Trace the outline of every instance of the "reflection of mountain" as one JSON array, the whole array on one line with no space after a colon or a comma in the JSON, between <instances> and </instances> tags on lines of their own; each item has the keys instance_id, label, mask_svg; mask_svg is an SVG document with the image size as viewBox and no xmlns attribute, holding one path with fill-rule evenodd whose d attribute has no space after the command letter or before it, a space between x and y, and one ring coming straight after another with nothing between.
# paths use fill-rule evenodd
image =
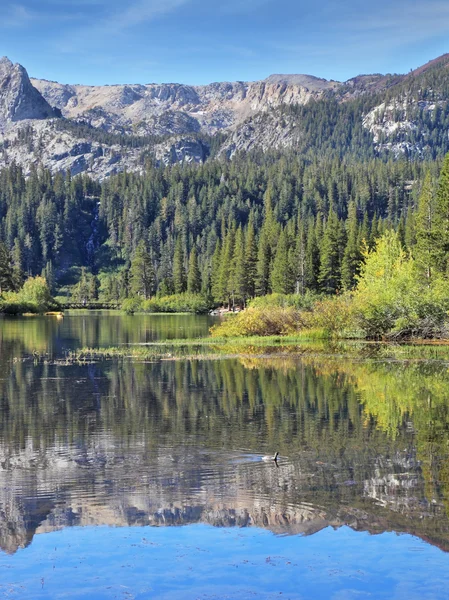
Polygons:
<instances>
[{"instance_id":1,"label":"reflection of mountain","mask_svg":"<svg viewBox=\"0 0 449 600\"><path fill-rule=\"evenodd\" d=\"M403 387L407 368L411 382L420 381L419 393L430 393L435 412L424 411L410 396L407 410L397 410L398 393L387 402L390 411L386 427L386 405L373 405L369 393L376 399L382 378L387 396L394 366L378 364L348 364L315 359L280 361L252 360L250 367L236 360L160 362L149 364L107 362L96 365L66 365L12 363L0 383L0 546L9 553L29 543L34 534L72 525L104 524L117 525L174 525L201 521L215 525L258 526L284 533L313 533L329 525L336 527L346 524L355 529L376 533L389 530L413 533L449 551L449 524L445 508L445 483L440 466L447 435L437 423L445 423L447 413L438 391L445 376L439 366L400 366ZM257 459L276 448L283 457L279 467Z\"/></svg>"},{"instance_id":2,"label":"reflection of mountain","mask_svg":"<svg viewBox=\"0 0 449 600\"><path fill-rule=\"evenodd\" d=\"M373 460L371 477L364 480L347 480L352 467L336 457L334 463L317 464L315 453L309 452L294 458L284 458L277 469L274 464L256 461L253 455L226 454L186 447L152 451L139 444L126 448L124 443L104 435L95 437L89 450L54 448L43 452L25 449L7 457L2 450L1 461L6 468L1 475L0 504L1 509L0 544L3 550L10 553L29 544L34 535L73 525L97 525L126 526L133 525L170 526L201 522L216 526L263 527L278 533L312 534L328 526L337 527L347 525L357 530L375 533L392 530L413 533L449 551L449 525L442 506L423 503L423 482L414 458L398 454L389 459L379 456Z\"/></svg>"}]
</instances>

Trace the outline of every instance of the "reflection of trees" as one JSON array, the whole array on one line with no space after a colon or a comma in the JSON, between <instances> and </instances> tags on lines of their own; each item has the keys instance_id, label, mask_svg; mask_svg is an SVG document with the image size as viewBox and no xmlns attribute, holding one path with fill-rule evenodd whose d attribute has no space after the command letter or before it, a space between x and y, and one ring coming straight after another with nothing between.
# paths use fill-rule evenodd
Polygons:
<instances>
[{"instance_id":1,"label":"reflection of trees","mask_svg":"<svg viewBox=\"0 0 449 600\"><path fill-rule=\"evenodd\" d=\"M367 361L359 362L347 360L337 362L335 358L323 359L304 357L302 362L311 365L326 378L334 378L335 384L344 381L350 386L364 409L366 422L375 423L377 429L386 432L390 439L395 439L407 430L411 433L425 481L426 496L429 501L444 501L449 515L449 371L446 363L439 361ZM295 370L296 364L290 360L290 368Z\"/></svg>"},{"instance_id":2,"label":"reflection of trees","mask_svg":"<svg viewBox=\"0 0 449 600\"><path fill-rule=\"evenodd\" d=\"M23 496L0 494L0 509L7 532L0 532L3 547L13 548L31 538L28 530L100 521L114 524L204 521L219 523L256 524L309 533L329 524L347 524L360 529L410 531L446 546L448 525L438 505L423 504L423 483L414 448L415 438L428 489L428 499L444 497L441 446L445 444L446 411L443 394L446 373L435 362L433 366L352 362L308 356L301 359L236 359L136 363L121 361L85 365L12 362L0 383L0 462L10 490L21 489ZM285 458L280 470L262 463L240 462L240 457L270 453L277 448ZM83 507L81 512L72 513L75 506Z\"/></svg>"},{"instance_id":3,"label":"reflection of trees","mask_svg":"<svg viewBox=\"0 0 449 600\"><path fill-rule=\"evenodd\" d=\"M35 316L26 318L0 316L0 359L2 363L20 357L25 354L30 355L34 353L61 356L65 350L87 347L102 348L117 344L135 344L155 341L155 340L206 336L213 320L205 316L168 314L127 316L118 312L98 311L70 311L62 321L53 317Z\"/></svg>"}]
</instances>

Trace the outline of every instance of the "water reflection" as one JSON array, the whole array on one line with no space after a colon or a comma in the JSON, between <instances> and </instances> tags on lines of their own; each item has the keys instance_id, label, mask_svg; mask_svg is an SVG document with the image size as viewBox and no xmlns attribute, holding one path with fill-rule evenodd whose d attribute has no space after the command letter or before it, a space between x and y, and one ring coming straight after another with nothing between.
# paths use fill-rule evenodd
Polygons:
<instances>
[{"instance_id":1,"label":"water reflection","mask_svg":"<svg viewBox=\"0 0 449 600\"><path fill-rule=\"evenodd\" d=\"M0 316L0 358L3 362L6 357L15 357L29 353L47 353L52 356L63 356L65 351L88 347L93 348L147 343L163 339L181 339L207 336L211 325L218 319L214 317L191 315L163 314L150 315L146 314L126 315L118 311L81 311L67 311L63 319L45 316L17 317Z\"/></svg>"},{"instance_id":2,"label":"water reflection","mask_svg":"<svg viewBox=\"0 0 449 600\"><path fill-rule=\"evenodd\" d=\"M449 551L448 492L448 434L449 410L446 402L449 375L443 363L399 363L339 360L305 356L300 359L239 359L158 362L151 364L109 361L88 365L35 364L29 361L10 362L0 381L0 546L9 553L29 544L35 534L74 525L176 525L201 522L219 526L260 526L279 533L314 533L332 524L377 533L390 530L413 533ZM258 459L276 450L282 455L278 466Z\"/></svg>"}]
</instances>

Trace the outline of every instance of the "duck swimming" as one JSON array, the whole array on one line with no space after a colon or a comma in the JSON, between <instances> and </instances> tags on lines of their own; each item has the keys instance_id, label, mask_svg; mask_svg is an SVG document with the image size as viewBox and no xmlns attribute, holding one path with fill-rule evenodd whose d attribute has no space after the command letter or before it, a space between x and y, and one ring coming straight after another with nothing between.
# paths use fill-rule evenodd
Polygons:
<instances>
[{"instance_id":1,"label":"duck swimming","mask_svg":"<svg viewBox=\"0 0 449 600\"><path fill-rule=\"evenodd\" d=\"M264 456L263 455L262 460L265 461L273 461L277 462L278 457L279 453L280 452L276 452L274 456L268 456L270 455Z\"/></svg>"}]
</instances>

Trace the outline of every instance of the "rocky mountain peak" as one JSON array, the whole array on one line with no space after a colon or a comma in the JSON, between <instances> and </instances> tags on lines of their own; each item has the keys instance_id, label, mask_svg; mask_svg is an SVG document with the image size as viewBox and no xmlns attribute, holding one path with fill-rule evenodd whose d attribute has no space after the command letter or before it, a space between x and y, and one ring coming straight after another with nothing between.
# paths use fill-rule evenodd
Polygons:
<instances>
[{"instance_id":1,"label":"rocky mountain peak","mask_svg":"<svg viewBox=\"0 0 449 600\"><path fill-rule=\"evenodd\" d=\"M310 75L302 74L273 74L264 80L267 84L280 84L290 86L297 86L306 88L311 91L334 90L340 83L335 81L330 81Z\"/></svg>"},{"instance_id":2,"label":"rocky mountain peak","mask_svg":"<svg viewBox=\"0 0 449 600\"><path fill-rule=\"evenodd\" d=\"M0 126L3 128L12 122L20 121L26 119L44 119L57 116L54 110L43 97L37 89L35 89L31 83L26 70L21 65L12 63L7 57L0 58Z\"/></svg>"}]
</instances>

